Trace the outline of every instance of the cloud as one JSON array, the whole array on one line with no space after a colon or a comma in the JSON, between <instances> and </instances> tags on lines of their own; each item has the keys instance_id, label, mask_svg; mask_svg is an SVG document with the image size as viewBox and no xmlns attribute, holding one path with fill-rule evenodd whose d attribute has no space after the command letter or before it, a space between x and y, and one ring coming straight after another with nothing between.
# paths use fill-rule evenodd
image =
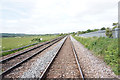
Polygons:
<instances>
[{"instance_id":1,"label":"cloud","mask_svg":"<svg viewBox=\"0 0 120 80\"><path fill-rule=\"evenodd\" d=\"M18 22L17 20L6 20L6 23L13 23L11 24L15 23L19 23Z\"/></svg>"},{"instance_id":2,"label":"cloud","mask_svg":"<svg viewBox=\"0 0 120 80\"><path fill-rule=\"evenodd\" d=\"M70 32L74 31L91 29L105 27L111 27L113 22L117 22L117 17L118 13L117 8L118 0L33 0L1 0L2 6L2 7L0 10L2 13L3 27L2 32L28 33L51 33L66 32Z\"/></svg>"}]
</instances>

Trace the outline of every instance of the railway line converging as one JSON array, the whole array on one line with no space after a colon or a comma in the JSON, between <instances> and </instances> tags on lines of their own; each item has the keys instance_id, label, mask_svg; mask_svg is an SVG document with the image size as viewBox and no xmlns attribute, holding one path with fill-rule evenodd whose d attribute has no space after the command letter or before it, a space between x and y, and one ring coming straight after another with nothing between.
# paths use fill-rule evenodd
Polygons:
<instances>
[{"instance_id":1,"label":"railway line converging","mask_svg":"<svg viewBox=\"0 0 120 80\"><path fill-rule=\"evenodd\" d=\"M84 76L81 69L77 56L76 52L74 48L74 46L69 36L68 36L66 40L59 51L56 56L53 60L49 66L46 71L40 78L44 79L59 78L57 79L62 78L79 78L83 80L84 80Z\"/></svg>"},{"instance_id":2,"label":"railway line converging","mask_svg":"<svg viewBox=\"0 0 120 80\"><path fill-rule=\"evenodd\" d=\"M2 71L1 75L4 79L4 76L10 73L12 73L10 72L16 68L18 68L22 64L26 62L38 54L42 52L44 52L44 50L48 48L54 44L62 40L63 38L63 41L60 46L56 51L56 52L52 53L54 54L53 57L51 57L50 61L48 61L47 65L44 69L39 76L35 77L36 78L44 79L51 78L80 78L84 80L84 76L81 69L77 55L73 44L69 36L62 36L64 37L60 37L51 41L47 42L27 51L14 55L0 61L0 63L2 66ZM35 66L38 67L40 66Z\"/></svg>"}]
</instances>

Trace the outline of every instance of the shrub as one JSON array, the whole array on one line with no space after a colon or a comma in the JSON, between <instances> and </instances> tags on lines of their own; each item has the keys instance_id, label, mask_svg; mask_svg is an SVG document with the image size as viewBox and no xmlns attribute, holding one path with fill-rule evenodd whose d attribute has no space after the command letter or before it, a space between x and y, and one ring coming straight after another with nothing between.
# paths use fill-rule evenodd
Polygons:
<instances>
[{"instance_id":1,"label":"shrub","mask_svg":"<svg viewBox=\"0 0 120 80\"><path fill-rule=\"evenodd\" d=\"M105 33L107 37L112 38L113 38L112 31L110 28L107 28L106 31L106 33Z\"/></svg>"}]
</instances>

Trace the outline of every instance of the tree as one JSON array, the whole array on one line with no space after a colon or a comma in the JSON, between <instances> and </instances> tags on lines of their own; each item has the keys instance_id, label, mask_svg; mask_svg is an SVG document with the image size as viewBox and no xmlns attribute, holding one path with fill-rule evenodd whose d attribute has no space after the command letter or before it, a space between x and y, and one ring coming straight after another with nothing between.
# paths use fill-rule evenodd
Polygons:
<instances>
[{"instance_id":1,"label":"tree","mask_svg":"<svg viewBox=\"0 0 120 80\"><path fill-rule=\"evenodd\" d=\"M113 26L117 26L119 24L117 23L113 23Z\"/></svg>"},{"instance_id":2,"label":"tree","mask_svg":"<svg viewBox=\"0 0 120 80\"><path fill-rule=\"evenodd\" d=\"M100 29L95 29L91 32L97 31Z\"/></svg>"},{"instance_id":3,"label":"tree","mask_svg":"<svg viewBox=\"0 0 120 80\"><path fill-rule=\"evenodd\" d=\"M118 28L118 23L113 23L114 28L113 26L112 30L114 30L116 28Z\"/></svg>"},{"instance_id":4,"label":"tree","mask_svg":"<svg viewBox=\"0 0 120 80\"><path fill-rule=\"evenodd\" d=\"M65 34L61 33L60 32L59 36L63 36Z\"/></svg>"},{"instance_id":5,"label":"tree","mask_svg":"<svg viewBox=\"0 0 120 80\"><path fill-rule=\"evenodd\" d=\"M106 28L104 27L102 27L101 30L106 30Z\"/></svg>"},{"instance_id":6,"label":"tree","mask_svg":"<svg viewBox=\"0 0 120 80\"><path fill-rule=\"evenodd\" d=\"M89 28L87 31L87 33L92 32Z\"/></svg>"},{"instance_id":7,"label":"tree","mask_svg":"<svg viewBox=\"0 0 120 80\"><path fill-rule=\"evenodd\" d=\"M110 38L113 38L112 31L110 28L107 28L106 31L106 36Z\"/></svg>"},{"instance_id":8,"label":"tree","mask_svg":"<svg viewBox=\"0 0 120 80\"><path fill-rule=\"evenodd\" d=\"M72 35L75 36L76 34L77 33L73 32Z\"/></svg>"}]
</instances>

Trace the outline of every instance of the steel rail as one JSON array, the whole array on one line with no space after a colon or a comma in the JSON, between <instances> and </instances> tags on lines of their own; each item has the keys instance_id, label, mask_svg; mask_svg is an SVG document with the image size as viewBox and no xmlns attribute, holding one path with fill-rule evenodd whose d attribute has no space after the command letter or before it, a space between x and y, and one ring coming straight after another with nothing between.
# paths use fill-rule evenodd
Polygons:
<instances>
[{"instance_id":1,"label":"steel rail","mask_svg":"<svg viewBox=\"0 0 120 80\"><path fill-rule=\"evenodd\" d=\"M4 59L0 61L0 63L3 63L16 57L25 53L29 52L42 46L50 43L56 40L64 37L64 36L60 37L59 37L48 42L46 42L38 46L31 49L29 49L25 51L18 54L16 54L7 58Z\"/></svg>"},{"instance_id":2,"label":"steel rail","mask_svg":"<svg viewBox=\"0 0 120 80\"><path fill-rule=\"evenodd\" d=\"M80 63L79 62L78 55L77 57L76 51L74 47L74 45L71 39L70 37L70 39L72 46L73 51L75 59L76 59L77 65L79 69L80 75L82 79L83 80L85 80L84 77L81 67Z\"/></svg>"},{"instance_id":3,"label":"steel rail","mask_svg":"<svg viewBox=\"0 0 120 80\"><path fill-rule=\"evenodd\" d=\"M40 80L44 80L45 76L45 75L49 69L53 62L55 58L58 54L65 42L67 38L67 36L64 41L56 53L57 54L53 56L55 57L53 57L48 65L42 73L42 75L40 75Z\"/></svg>"},{"instance_id":4,"label":"steel rail","mask_svg":"<svg viewBox=\"0 0 120 80\"><path fill-rule=\"evenodd\" d=\"M51 46L59 41L63 38L65 37L62 37L60 38L53 43L44 48L39 51L36 52L36 53L25 59L11 67L6 70L0 74L0 77L4 77L5 75L9 73L14 69L21 65L22 64L26 62L35 56L43 51Z\"/></svg>"},{"instance_id":5,"label":"steel rail","mask_svg":"<svg viewBox=\"0 0 120 80\"><path fill-rule=\"evenodd\" d=\"M46 74L53 62L55 58L58 54L65 42L68 37L66 37L65 41L63 43L55 56L53 57L48 65L44 71L43 70L41 77L40 75L40 80L44 80ZM73 44L71 40L73 52L75 57L75 59L77 63L78 68L80 73L80 78L82 78L82 80L85 80L84 77L83 73L80 66L76 52Z\"/></svg>"}]
</instances>

